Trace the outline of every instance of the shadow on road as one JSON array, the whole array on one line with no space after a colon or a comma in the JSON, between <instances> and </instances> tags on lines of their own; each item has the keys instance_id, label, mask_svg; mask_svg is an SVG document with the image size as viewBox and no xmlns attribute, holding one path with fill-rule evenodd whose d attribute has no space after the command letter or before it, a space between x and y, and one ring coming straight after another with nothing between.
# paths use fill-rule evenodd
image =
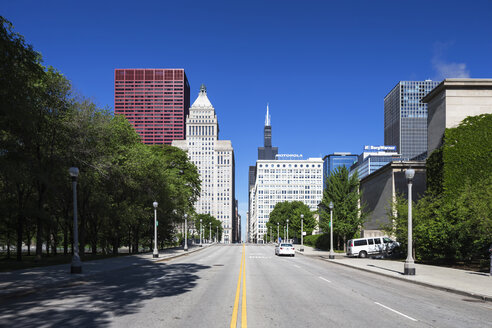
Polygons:
<instances>
[{"instance_id":1,"label":"shadow on road","mask_svg":"<svg viewBox=\"0 0 492 328\"><path fill-rule=\"evenodd\" d=\"M142 260L142 263L123 269L84 278L79 285L65 288L56 288L26 297L14 299L0 307L0 326L27 327L53 326L58 327L85 327L104 326L109 324L112 317L136 313L143 305L144 301L162 297L167 297L188 292L195 287L199 278L197 274L199 271L211 268L210 266L183 263L175 264L157 264Z\"/></svg>"}]
</instances>

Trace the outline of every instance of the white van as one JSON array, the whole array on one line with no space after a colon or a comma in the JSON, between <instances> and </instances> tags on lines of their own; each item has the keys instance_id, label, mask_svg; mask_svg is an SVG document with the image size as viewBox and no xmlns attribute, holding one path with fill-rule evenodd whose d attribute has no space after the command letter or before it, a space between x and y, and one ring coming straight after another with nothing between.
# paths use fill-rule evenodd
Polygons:
<instances>
[{"instance_id":1,"label":"white van","mask_svg":"<svg viewBox=\"0 0 492 328\"><path fill-rule=\"evenodd\" d=\"M397 242L392 240L386 236L381 237L361 238L356 239L352 239L347 242L347 256L357 256L363 258L367 257L370 254L379 254L385 252L391 253L396 247L401 245Z\"/></svg>"}]
</instances>

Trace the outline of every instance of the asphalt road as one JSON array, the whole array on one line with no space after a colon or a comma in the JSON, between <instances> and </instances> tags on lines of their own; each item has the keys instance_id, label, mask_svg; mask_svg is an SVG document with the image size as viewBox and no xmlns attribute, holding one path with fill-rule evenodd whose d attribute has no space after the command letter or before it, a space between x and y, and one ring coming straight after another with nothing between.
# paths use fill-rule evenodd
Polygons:
<instances>
[{"instance_id":1,"label":"asphalt road","mask_svg":"<svg viewBox=\"0 0 492 328\"><path fill-rule=\"evenodd\" d=\"M159 263L142 263L131 267L94 276L74 285L57 288L3 302L0 306L0 327L230 327L236 320L239 327L287 327L492 327L492 304L433 289L383 277L319 260L301 256L291 257L276 257L272 246L232 246L214 246L181 258Z\"/></svg>"}]
</instances>

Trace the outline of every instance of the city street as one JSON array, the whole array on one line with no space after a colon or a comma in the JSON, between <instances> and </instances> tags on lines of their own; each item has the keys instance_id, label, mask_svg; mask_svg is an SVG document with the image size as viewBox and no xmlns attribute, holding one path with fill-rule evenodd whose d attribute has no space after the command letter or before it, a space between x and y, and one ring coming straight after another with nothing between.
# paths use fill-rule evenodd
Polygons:
<instances>
[{"instance_id":1,"label":"city street","mask_svg":"<svg viewBox=\"0 0 492 328\"><path fill-rule=\"evenodd\" d=\"M330 263L326 261L302 256L290 257L276 257L272 246L239 245L219 246L207 248L186 256L159 262L140 262L124 269L119 269L87 277L77 283L3 301L0 306L0 326L23 327L69 327L229 327L232 321L237 320L237 327L245 327L246 322L251 327L358 327L362 324L369 327L490 327L492 320L492 303L429 288Z\"/></svg>"}]
</instances>

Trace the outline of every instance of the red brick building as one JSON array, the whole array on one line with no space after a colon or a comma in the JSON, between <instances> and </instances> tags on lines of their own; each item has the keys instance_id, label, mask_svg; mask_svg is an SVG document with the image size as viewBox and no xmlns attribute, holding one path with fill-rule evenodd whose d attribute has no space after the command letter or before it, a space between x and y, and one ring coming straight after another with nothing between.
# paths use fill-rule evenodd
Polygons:
<instances>
[{"instance_id":1,"label":"red brick building","mask_svg":"<svg viewBox=\"0 0 492 328\"><path fill-rule=\"evenodd\" d=\"M186 138L185 121L190 105L190 87L184 69L115 69L114 113L125 115L141 137L144 144L170 144L174 140L181 140Z\"/></svg>"}]
</instances>

